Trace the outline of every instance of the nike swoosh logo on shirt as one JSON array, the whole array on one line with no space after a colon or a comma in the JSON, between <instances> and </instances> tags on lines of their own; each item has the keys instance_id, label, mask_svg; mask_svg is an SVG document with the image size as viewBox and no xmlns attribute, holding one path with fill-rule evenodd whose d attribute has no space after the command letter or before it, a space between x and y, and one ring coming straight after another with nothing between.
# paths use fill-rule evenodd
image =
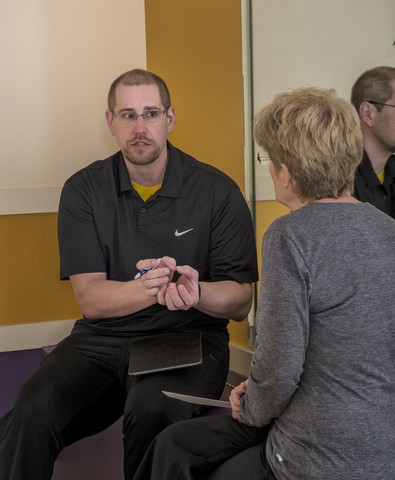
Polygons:
<instances>
[{"instance_id":1,"label":"nike swoosh logo on shirt","mask_svg":"<svg viewBox=\"0 0 395 480\"><path fill-rule=\"evenodd\" d=\"M175 235L177 237L181 236L193 230L195 228L190 228L190 229L180 232L176 228Z\"/></svg>"}]
</instances>

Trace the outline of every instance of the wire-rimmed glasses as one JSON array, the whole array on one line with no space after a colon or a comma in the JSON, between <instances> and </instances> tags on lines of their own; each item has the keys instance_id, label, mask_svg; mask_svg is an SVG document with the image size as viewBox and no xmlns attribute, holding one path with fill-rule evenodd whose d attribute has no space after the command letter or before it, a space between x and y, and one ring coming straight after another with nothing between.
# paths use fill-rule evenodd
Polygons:
<instances>
[{"instance_id":1,"label":"wire-rimmed glasses","mask_svg":"<svg viewBox=\"0 0 395 480\"><path fill-rule=\"evenodd\" d=\"M167 109L163 110L157 109L151 109L141 114L138 114L132 110L126 109L120 111L117 113L113 112L113 114L119 121L121 123L125 125L130 125L135 124L140 116L145 124L153 124L158 122L163 114L167 112Z\"/></svg>"},{"instance_id":2,"label":"wire-rimmed glasses","mask_svg":"<svg viewBox=\"0 0 395 480\"><path fill-rule=\"evenodd\" d=\"M395 105L393 104L383 103L371 100L367 100L367 102L375 105L385 106L394 107L395 109Z\"/></svg>"}]
</instances>

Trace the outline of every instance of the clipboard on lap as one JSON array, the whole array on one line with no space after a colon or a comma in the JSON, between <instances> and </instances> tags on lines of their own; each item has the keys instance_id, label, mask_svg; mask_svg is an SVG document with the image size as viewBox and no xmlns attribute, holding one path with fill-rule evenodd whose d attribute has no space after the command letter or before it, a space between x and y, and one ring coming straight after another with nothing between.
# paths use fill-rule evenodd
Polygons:
<instances>
[{"instance_id":1,"label":"clipboard on lap","mask_svg":"<svg viewBox=\"0 0 395 480\"><path fill-rule=\"evenodd\" d=\"M128 374L132 376L141 375L163 371L194 366L202 364L202 355L201 332L197 331L186 331L182 332L168 332L161 334L148 335L135 340L131 345L129 360Z\"/></svg>"}]
</instances>

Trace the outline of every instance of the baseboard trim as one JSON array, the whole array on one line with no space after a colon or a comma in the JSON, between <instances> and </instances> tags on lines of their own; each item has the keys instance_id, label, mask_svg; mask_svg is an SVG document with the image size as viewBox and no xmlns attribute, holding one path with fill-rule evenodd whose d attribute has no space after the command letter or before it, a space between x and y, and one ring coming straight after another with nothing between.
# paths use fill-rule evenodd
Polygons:
<instances>
[{"instance_id":1,"label":"baseboard trim","mask_svg":"<svg viewBox=\"0 0 395 480\"><path fill-rule=\"evenodd\" d=\"M248 376L249 371L253 353L251 350L231 343L230 346L230 370L236 372L245 376Z\"/></svg>"},{"instance_id":2,"label":"baseboard trim","mask_svg":"<svg viewBox=\"0 0 395 480\"><path fill-rule=\"evenodd\" d=\"M43 346L56 344L69 334L76 320L60 320L54 321L4 326L0 326L0 352L39 348Z\"/></svg>"}]
</instances>

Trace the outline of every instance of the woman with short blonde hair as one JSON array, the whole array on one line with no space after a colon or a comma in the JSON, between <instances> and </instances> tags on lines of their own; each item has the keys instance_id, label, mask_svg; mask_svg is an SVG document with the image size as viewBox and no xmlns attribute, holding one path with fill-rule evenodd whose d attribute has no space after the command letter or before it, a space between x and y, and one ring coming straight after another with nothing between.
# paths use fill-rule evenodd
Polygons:
<instances>
[{"instance_id":1,"label":"woman with short blonde hair","mask_svg":"<svg viewBox=\"0 0 395 480\"><path fill-rule=\"evenodd\" d=\"M363 142L359 119L355 109L349 102L336 96L336 91L314 88L305 88L279 95L256 115L254 126L254 137L257 143L265 149L272 162L274 169L278 171L282 162L288 168L299 189L300 199L311 201L328 197L336 198L346 193L350 194L353 189L355 171L362 158Z\"/></svg>"}]
</instances>

